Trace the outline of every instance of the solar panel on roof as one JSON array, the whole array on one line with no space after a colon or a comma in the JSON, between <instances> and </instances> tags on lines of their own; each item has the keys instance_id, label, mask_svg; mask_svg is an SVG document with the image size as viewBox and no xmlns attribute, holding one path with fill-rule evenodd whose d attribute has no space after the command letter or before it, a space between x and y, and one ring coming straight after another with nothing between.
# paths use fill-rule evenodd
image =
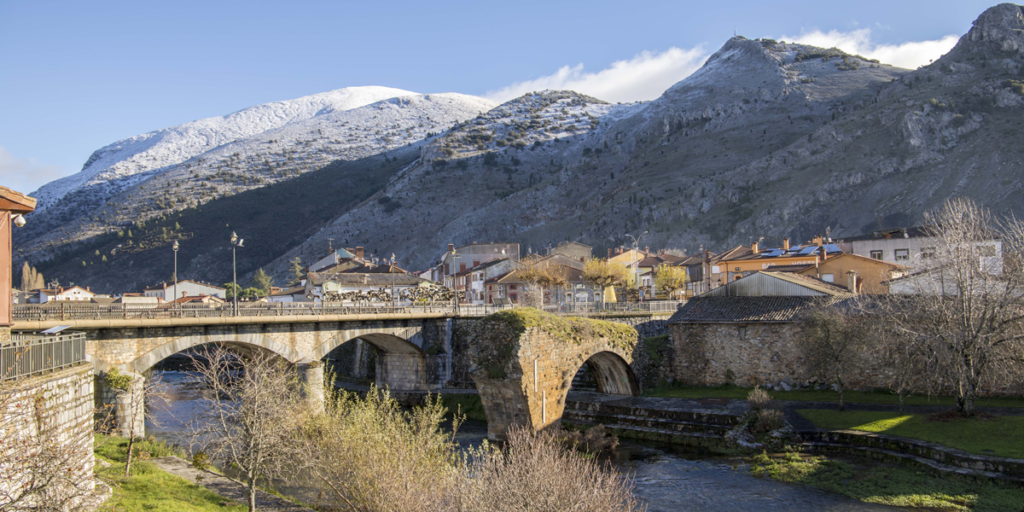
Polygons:
<instances>
[{"instance_id":1,"label":"solar panel on roof","mask_svg":"<svg viewBox=\"0 0 1024 512\"><path fill-rule=\"evenodd\" d=\"M773 249L765 254L766 257L776 257L781 256L785 254L785 251L781 249Z\"/></svg>"},{"instance_id":2,"label":"solar panel on roof","mask_svg":"<svg viewBox=\"0 0 1024 512\"><path fill-rule=\"evenodd\" d=\"M825 246L824 244L824 249L829 253L838 253L842 252L838 245L834 244L826 244Z\"/></svg>"},{"instance_id":3,"label":"solar panel on roof","mask_svg":"<svg viewBox=\"0 0 1024 512\"><path fill-rule=\"evenodd\" d=\"M808 255L812 254L817 250L817 246L810 246L803 249L799 252L799 255Z\"/></svg>"}]
</instances>

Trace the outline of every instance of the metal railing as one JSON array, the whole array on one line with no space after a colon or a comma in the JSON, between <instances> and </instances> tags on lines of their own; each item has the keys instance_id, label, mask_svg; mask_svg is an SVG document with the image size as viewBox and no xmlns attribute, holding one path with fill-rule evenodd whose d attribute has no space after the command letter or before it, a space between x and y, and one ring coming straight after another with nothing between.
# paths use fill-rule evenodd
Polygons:
<instances>
[{"instance_id":1,"label":"metal railing","mask_svg":"<svg viewBox=\"0 0 1024 512\"><path fill-rule=\"evenodd\" d=\"M682 301L651 301L640 303L604 303L600 302L572 303L544 306L544 310L552 313L585 315L594 314L639 313L671 313L676 311L680 305L686 303Z\"/></svg>"},{"instance_id":2,"label":"metal railing","mask_svg":"<svg viewBox=\"0 0 1024 512\"><path fill-rule=\"evenodd\" d=\"M0 381L15 379L61 369L86 361L86 333L76 332L75 333L51 335L16 333L11 334L11 341L0 345Z\"/></svg>"},{"instance_id":3,"label":"metal railing","mask_svg":"<svg viewBox=\"0 0 1024 512\"><path fill-rule=\"evenodd\" d=\"M13 318L15 322L89 320L197 318L231 317L236 316L231 304L205 305L163 305L157 306L130 304L113 305L67 302L56 302L44 304L16 304L13 309ZM367 303L361 304L310 302L276 303L238 304L237 317L308 316L384 314L435 314L473 317L484 316L512 306L454 304L449 302L409 305L400 305ZM641 303L577 303L543 307L548 312L575 314L650 313L659 312L674 312L680 303L673 301L653 301Z\"/></svg>"}]
</instances>

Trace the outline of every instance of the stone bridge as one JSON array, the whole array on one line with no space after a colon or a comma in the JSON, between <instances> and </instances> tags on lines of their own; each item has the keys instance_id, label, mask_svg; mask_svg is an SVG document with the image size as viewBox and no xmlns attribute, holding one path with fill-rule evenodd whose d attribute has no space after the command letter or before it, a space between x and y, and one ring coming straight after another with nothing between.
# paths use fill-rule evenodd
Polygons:
<instances>
[{"instance_id":1,"label":"stone bridge","mask_svg":"<svg viewBox=\"0 0 1024 512\"><path fill-rule=\"evenodd\" d=\"M323 380L323 366L319 363L335 349L356 339L379 349L375 362L375 384L398 391L435 391L453 384L453 364L470 376L485 406L491 438L501 439L512 424L541 429L560 421L567 393L578 370L586 364L595 377L599 392L637 396L641 387L631 366L639 333L649 337L664 328L664 313L626 314L603 321L575 319L519 308L479 318L492 310L457 314L451 310L371 313L141 318L15 320L13 331L37 331L61 325L87 333L86 353L98 374L115 367L142 382L142 374L169 356L207 343L220 343L238 352L267 351L293 364L307 383ZM527 316L538 324L505 338L498 359L487 354L495 339L491 334L504 332L502 321ZM122 408L115 395L96 379L96 403L117 405L119 419L140 417ZM460 321L475 333L453 347L453 336ZM122 420L120 428L127 429L128 424Z\"/></svg>"}]
</instances>

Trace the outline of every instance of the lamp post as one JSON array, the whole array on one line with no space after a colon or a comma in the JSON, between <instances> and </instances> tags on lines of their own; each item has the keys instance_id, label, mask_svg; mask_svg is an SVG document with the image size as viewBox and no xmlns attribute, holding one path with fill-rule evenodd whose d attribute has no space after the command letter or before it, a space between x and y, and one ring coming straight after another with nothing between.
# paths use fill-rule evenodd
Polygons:
<instances>
[{"instance_id":1,"label":"lamp post","mask_svg":"<svg viewBox=\"0 0 1024 512\"><path fill-rule=\"evenodd\" d=\"M172 244L172 248L174 255L174 272L173 276L174 280L173 290L174 294L174 301L177 306L177 284L178 280L177 271L177 253L179 249L179 243L176 239Z\"/></svg>"},{"instance_id":2,"label":"lamp post","mask_svg":"<svg viewBox=\"0 0 1024 512\"><path fill-rule=\"evenodd\" d=\"M393 252L391 260L391 264L389 268L389 272L391 275L391 293L393 305L393 308L397 308L397 298L395 294L395 279L394 275L395 267L395 255Z\"/></svg>"},{"instance_id":3,"label":"lamp post","mask_svg":"<svg viewBox=\"0 0 1024 512\"><path fill-rule=\"evenodd\" d=\"M634 242L634 262L637 285L638 293L638 298L639 300L640 286L640 274L638 264L636 260L639 246L639 240L650 231L646 231L635 237L627 233L626 236L632 238Z\"/></svg>"},{"instance_id":4,"label":"lamp post","mask_svg":"<svg viewBox=\"0 0 1024 512\"><path fill-rule=\"evenodd\" d=\"M237 303L238 301L238 295L236 261L236 247L243 247L244 239L240 239L235 232L232 232L230 239L232 250L233 276L232 286L233 300L233 317L238 315Z\"/></svg>"}]
</instances>

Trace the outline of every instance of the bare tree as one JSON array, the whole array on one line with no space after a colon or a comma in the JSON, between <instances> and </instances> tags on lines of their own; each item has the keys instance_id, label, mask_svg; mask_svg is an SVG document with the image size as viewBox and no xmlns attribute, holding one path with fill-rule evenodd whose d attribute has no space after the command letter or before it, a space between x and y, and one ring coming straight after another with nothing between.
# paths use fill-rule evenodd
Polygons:
<instances>
[{"instance_id":1,"label":"bare tree","mask_svg":"<svg viewBox=\"0 0 1024 512\"><path fill-rule=\"evenodd\" d=\"M225 472L225 476L248 488L248 511L255 512L258 482L268 483L295 465L289 455L297 423L306 411L298 376L291 366L276 356L257 349L248 355L237 356L224 347L219 345L200 352L193 360L197 375L204 385L203 400L206 404L205 410L187 425L191 435L191 451L203 451L214 463L226 464L235 470Z\"/></svg>"},{"instance_id":2,"label":"bare tree","mask_svg":"<svg viewBox=\"0 0 1024 512\"><path fill-rule=\"evenodd\" d=\"M818 307L809 313L802 323L797 342L808 368L814 376L834 385L839 396L839 411L845 411L844 390L851 377L857 374L865 357L866 333L860 318L854 317L850 312L823 301Z\"/></svg>"},{"instance_id":3,"label":"bare tree","mask_svg":"<svg viewBox=\"0 0 1024 512\"><path fill-rule=\"evenodd\" d=\"M84 510L96 505L97 497L94 486L94 476L86 463L92 456L92 418L80 419L65 414L58 402L77 392L76 386L71 385L42 389L27 386L25 381L7 380L0 384L0 511L9 512L48 510L71 511Z\"/></svg>"},{"instance_id":4,"label":"bare tree","mask_svg":"<svg viewBox=\"0 0 1024 512\"><path fill-rule=\"evenodd\" d=\"M1016 380L1024 373L1024 327L1024 223L1014 218L998 219L969 199L953 199L925 217L936 245L929 268L901 280L900 295L888 297L883 303L885 320L895 334L916 344L915 353L934 374L926 382L931 393L949 393L955 396L959 411L965 416L973 416L977 397L982 390L1000 387Z\"/></svg>"},{"instance_id":5,"label":"bare tree","mask_svg":"<svg viewBox=\"0 0 1024 512\"><path fill-rule=\"evenodd\" d=\"M122 374L116 367L104 373L104 380L107 386L115 391L118 405L110 411L115 413L114 418L108 417L108 422L115 418L120 425L117 433L128 438L127 456L125 467L125 477L129 477L134 456L133 452L136 439L143 430L146 420L158 425L157 417L150 413L147 405L159 401L166 401L166 392L160 376L156 374L148 375L144 378L130 374ZM102 426L114 431L114 425L107 424Z\"/></svg>"}]
</instances>

